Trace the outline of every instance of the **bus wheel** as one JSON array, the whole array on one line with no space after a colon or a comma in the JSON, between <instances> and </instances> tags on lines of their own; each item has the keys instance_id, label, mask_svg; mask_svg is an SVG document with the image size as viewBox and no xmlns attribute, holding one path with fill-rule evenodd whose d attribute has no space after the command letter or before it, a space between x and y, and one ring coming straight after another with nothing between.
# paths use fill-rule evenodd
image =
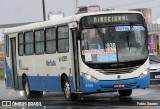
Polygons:
<instances>
[{"instance_id":1,"label":"bus wheel","mask_svg":"<svg viewBox=\"0 0 160 109\"><path fill-rule=\"evenodd\" d=\"M29 82L27 77L24 77L24 90L26 98L30 99L31 97L31 93L29 85Z\"/></svg>"},{"instance_id":2,"label":"bus wheel","mask_svg":"<svg viewBox=\"0 0 160 109\"><path fill-rule=\"evenodd\" d=\"M31 98L35 98L36 96L36 98L44 96L43 95L43 91L31 91L29 86L29 82L27 77L25 77L24 80L24 90L26 98L31 99Z\"/></svg>"},{"instance_id":3,"label":"bus wheel","mask_svg":"<svg viewBox=\"0 0 160 109\"><path fill-rule=\"evenodd\" d=\"M67 77L66 76L63 83L63 87L64 95L66 99L67 100L71 101L76 100L78 95L73 93L71 93L71 87L69 81Z\"/></svg>"},{"instance_id":4,"label":"bus wheel","mask_svg":"<svg viewBox=\"0 0 160 109\"><path fill-rule=\"evenodd\" d=\"M132 93L132 89L127 89L129 90L120 90L118 91L120 96L130 96Z\"/></svg>"}]
</instances>

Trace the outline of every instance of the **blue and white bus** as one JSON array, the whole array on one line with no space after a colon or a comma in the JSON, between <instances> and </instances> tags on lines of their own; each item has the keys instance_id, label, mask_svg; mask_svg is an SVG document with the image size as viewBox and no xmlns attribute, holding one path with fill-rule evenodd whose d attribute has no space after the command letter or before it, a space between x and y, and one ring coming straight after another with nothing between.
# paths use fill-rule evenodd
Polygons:
<instances>
[{"instance_id":1,"label":"blue and white bus","mask_svg":"<svg viewBox=\"0 0 160 109\"><path fill-rule=\"evenodd\" d=\"M5 31L5 66L6 78L5 78L7 86L17 90L24 90L25 94L27 98L42 97L43 91L58 92L64 92L64 95L67 100L76 100L78 94L86 94L118 91L120 96L130 96L132 93L132 89L142 88L143 89L148 88L150 83L149 65L148 56L148 34L143 15L139 12L133 11L116 11L114 12L100 12L79 14L55 20L45 21L7 29Z\"/></svg>"}]
</instances>

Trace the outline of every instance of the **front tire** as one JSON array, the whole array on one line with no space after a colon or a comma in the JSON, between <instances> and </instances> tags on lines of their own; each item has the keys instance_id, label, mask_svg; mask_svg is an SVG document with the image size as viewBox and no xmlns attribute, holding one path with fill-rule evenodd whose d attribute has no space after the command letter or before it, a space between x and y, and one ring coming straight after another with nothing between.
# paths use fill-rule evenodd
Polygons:
<instances>
[{"instance_id":1,"label":"front tire","mask_svg":"<svg viewBox=\"0 0 160 109\"><path fill-rule=\"evenodd\" d=\"M129 90L120 90L118 91L120 96L131 96L132 92L132 89L127 89Z\"/></svg>"},{"instance_id":2,"label":"front tire","mask_svg":"<svg viewBox=\"0 0 160 109\"><path fill-rule=\"evenodd\" d=\"M31 91L30 89L29 82L27 77L24 77L24 90L26 98L30 99L33 98L39 98L43 96L43 91Z\"/></svg>"},{"instance_id":3,"label":"front tire","mask_svg":"<svg viewBox=\"0 0 160 109\"><path fill-rule=\"evenodd\" d=\"M76 100L78 95L73 93L71 93L71 87L69 81L67 77L64 78L63 87L64 95L66 99L66 100L71 101Z\"/></svg>"}]
</instances>

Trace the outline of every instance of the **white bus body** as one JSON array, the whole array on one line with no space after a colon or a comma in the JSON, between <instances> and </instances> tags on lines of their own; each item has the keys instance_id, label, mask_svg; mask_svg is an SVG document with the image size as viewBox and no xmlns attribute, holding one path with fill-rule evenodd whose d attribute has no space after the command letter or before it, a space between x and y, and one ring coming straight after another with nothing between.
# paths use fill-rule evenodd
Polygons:
<instances>
[{"instance_id":1,"label":"white bus body","mask_svg":"<svg viewBox=\"0 0 160 109\"><path fill-rule=\"evenodd\" d=\"M60 92L64 91L65 96L67 100L74 100L77 96L77 94L84 94L102 92L108 92L119 91L121 96L127 96L131 95L132 89L139 88L145 88L149 87L149 75L148 71L149 65L147 56L145 59L136 62L130 61L126 62L130 62L126 68L127 64L123 63L114 62L113 64L109 64L101 63L104 65L100 66L97 64L89 63L87 62L95 59L91 55L99 55L100 50L96 49L97 54L93 51L86 49L82 50L81 43L82 45L81 39L82 35L81 30L86 34L84 29L80 29L82 28L81 19L87 16L102 15L131 14L137 14L141 15L141 13L133 11L126 11L124 12L101 12L81 14L56 20L45 21L17 27L5 29L5 60L6 82L8 87L11 87L17 90L24 90L28 99L34 96L42 96L43 91L52 91ZM108 67L100 67L110 65L114 68L109 68L109 71L114 71L110 74L106 74ZM145 31L145 27L139 26L134 26L137 28L143 28L142 31ZM103 18L101 17L100 23L105 21L106 16ZM107 24L100 28L106 27L103 31L108 29ZM87 52L89 53L82 54L82 52ZM52 51L52 53L47 53L48 51ZM122 27L129 28L128 26L124 26ZM90 31L90 28L85 30ZM108 16L108 23L110 19ZM133 62L133 65L129 64ZM116 20L116 18L111 21ZM96 26L92 28L97 28ZM130 73L130 68L132 70ZM118 28L119 26L115 26ZM120 31L122 32L126 30ZM146 56L148 55L146 52ZM115 31L118 32L119 30ZM113 24L116 25L116 23Z\"/></svg>"}]
</instances>

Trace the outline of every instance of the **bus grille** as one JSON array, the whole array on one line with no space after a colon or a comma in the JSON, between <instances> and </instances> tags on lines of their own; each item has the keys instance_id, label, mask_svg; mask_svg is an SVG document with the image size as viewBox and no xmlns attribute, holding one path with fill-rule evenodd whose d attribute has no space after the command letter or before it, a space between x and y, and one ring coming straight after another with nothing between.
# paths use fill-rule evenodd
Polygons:
<instances>
[{"instance_id":1,"label":"bus grille","mask_svg":"<svg viewBox=\"0 0 160 109\"><path fill-rule=\"evenodd\" d=\"M108 75L119 74L132 73L133 71L138 69L139 67L140 66L136 66L134 67L123 68L109 69L94 69L97 71L104 74Z\"/></svg>"}]
</instances>

